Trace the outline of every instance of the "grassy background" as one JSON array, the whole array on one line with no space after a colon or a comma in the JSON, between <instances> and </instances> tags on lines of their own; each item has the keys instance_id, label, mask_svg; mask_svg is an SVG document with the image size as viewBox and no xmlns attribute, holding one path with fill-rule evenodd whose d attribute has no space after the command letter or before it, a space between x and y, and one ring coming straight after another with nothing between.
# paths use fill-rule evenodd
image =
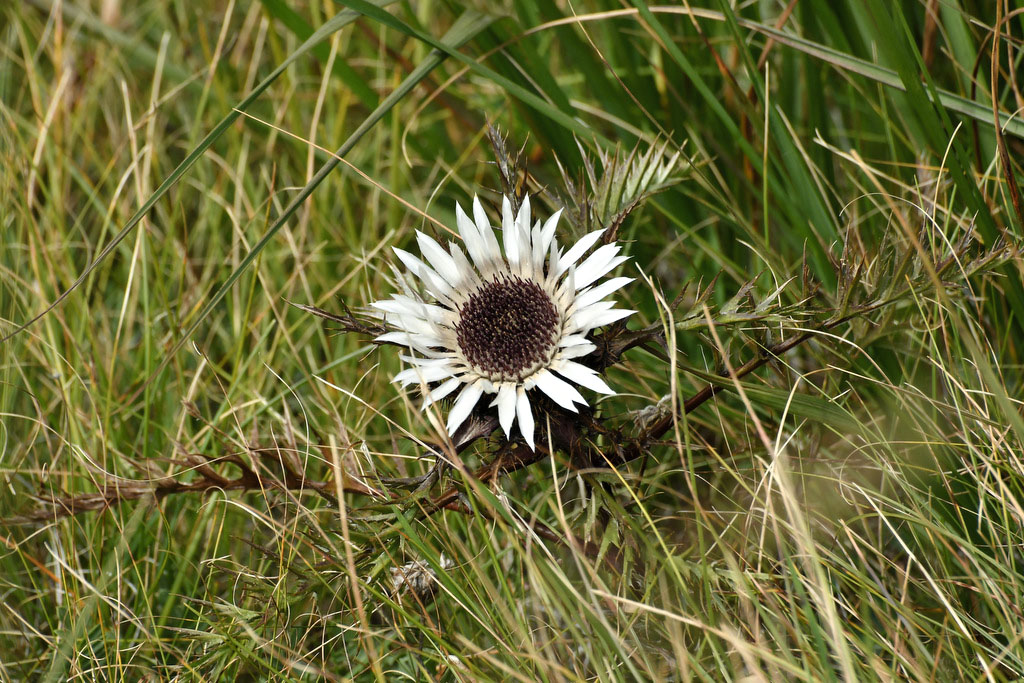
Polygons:
<instances>
[{"instance_id":1,"label":"grassy background","mask_svg":"<svg viewBox=\"0 0 1024 683\"><path fill-rule=\"evenodd\" d=\"M0 9L0 334L8 334L43 310L109 251L58 307L0 346L0 519L25 515L45 498L147 485L167 475L194 482L197 453L213 458L268 447L319 481L339 469L395 477L424 471L415 440L436 438L414 404L389 384L399 360L286 304L358 307L388 294L389 246L409 243L414 229L454 225L454 204L478 193L495 207L499 186L484 128L491 121L528 155L535 188L564 189L556 160L578 179L584 153L663 138L690 157L680 182L628 218L621 234L633 259L622 271L647 273L623 295L643 323L661 319L656 297L719 274L712 297L720 305L756 274L758 298L787 283L780 300L801 310L835 304L836 286L861 262L863 290L886 287L881 257L905 247L939 261L956 241L974 233L985 245L1021 236L993 133L992 101L1006 113L1020 109L1021 15L1003 24L995 93L991 93L992 1L706 2L694 11L610 3L472 3L479 14L462 18L462 2L395 2L383 14L348 22L334 2L33 2ZM802 346L746 381L751 403L727 392L688 417L644 466L576 472L560 457L482 488L455 477L481 514L416 515L417 506L269 490L175 495L44 522L0 525L0 677L5 679L196 680L434 679L438 680L839 679L1010 680L1024 676L1024 471L1020 407L1021 261L1013 259L998 270L915 296ZM752 328L677 334L675 370L640 350L609 374L621 394L599 404L620 422L674 392L681 401L703 385L687 366L710 372L748 360L767 332ZM415 559L438 571L435 599L397 601L390 594L391 569ZM523 519L590 540L607 555L597 560L537 537ZM1010 161L1021 159L1024 125L1014 119L1005 128ZM445 35L460 53L442 62L430 52ZM820 299L801 305L808 278L822 283ZM327 39L308 50L302 41L326 25ZM485 463L490 449L480 446L467 459ZM774 325L774 340L795 333Z\"/></svg>"}]
</instances>

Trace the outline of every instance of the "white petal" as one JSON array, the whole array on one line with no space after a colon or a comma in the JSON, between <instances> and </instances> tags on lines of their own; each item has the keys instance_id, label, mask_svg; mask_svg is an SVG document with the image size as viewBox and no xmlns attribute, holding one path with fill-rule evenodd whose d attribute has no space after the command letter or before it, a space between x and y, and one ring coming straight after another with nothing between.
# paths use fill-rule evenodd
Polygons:
<instances>
[{"instance_id":1,"label":"white petal","mask_svg":"<svg viewBox=\"0 0 1024 683\"><path fill-rule=\"evenodd\" d=\"M478 197L474 196L473 210L475 222L480 234L482 237L487 249L487 254L491 261L497 261L501 259L501 254L498 242L485 211Z\"/></svg>"},{"instance_id":2,"label":"white petal","mask_svg":"<svg viewBox=\"0 0 1024 683\"><path fill-rule=\"evenodd\" d=\"M560 208L545 222L540 232L540 251L543 255L548 251L551 244L552 244L554 235L556 231L558 221L564 209Z\"/></svg>"},{"instance_id":3,"label":"white petal","mask_svg":"<svg viewBox=\"0 0 1024 683\"><path fill-rule=\"evenodd\" d=\"M495 259L489 252L483 236L477 226L462 209L462 204L455 202L455 221L459 227L459 233L466 245L466 249L477 268L485 268ZM473 200L479 205L479 200Z\"/></svg>"},{"instance_id":4,"label":"white petal","mask_svg":"<svg viewBox=\"0 0 1024 683\"><path fill-rule=\"evenodd\" d=\"M385 322L397 329L421 336L427 337L441 341L441 330L433 323L419 316L388 313L385 317Z\"/></svg>"},{"instance_id":5,"label":"white petal","mask_svg":"<svg viewBox=\"0 0 1024 683\"><path fill-rule=\"evenodd\" d=\"M576 358L588 355L596 350L596 345L588 342L582 345L579 345L566 348L560 351L557 355L558 358L563 359L567 359Z\"/></svg>"},{"instance_id":6,"label":"white petal","mask_svg":"<svg viewBox=\"0 0 1024 683\"><path fill-rule=\"evenodd\" d=\"M564 279L556 292L554 297L563 311L568 311L575 296L575 274L576 266L571 264Z\"/></svg>"},{"instance_id":7,"label":"white petal","mask_svg":"<svg viewBox=\"0 0 1024 683\"><path fill-rule=\"evenodd\" d=\"M575 327L581 331L587 331L607 325L631 315L637 311L630 310L616 309L610 310L596 310L592 307L585 311L578 313L574 316Z\"/></svg>"},{"instance_id":8,"label":"white petal","mask_svg":"<svg viewBox=\"0 0 1024 683\"><path fill-rule=\"evenodd\" d=\"M480 284L480 279L476 271L467 258L460 247L453 243L449 243L449 250L452 258L462 278L460 286L463 289L474 288Z\"/></svg>"},{"instance_id":9,"label":"white petal","mask_svg":"<svg viewBox=\"0 0 1024 683\"><path fill-rule=\"evenodd\" d=\"M558 346L563 348L568 347L572 347L580 345L592 344L588 341L584 335L580 334L571 334L563 337L558 341Z\"/></svg>"},{"instance_id":10,"label":"white petal","mask_svg":"<svg viewBox=\"0 0 1024 683\"><path fill-rule=\"evenodd\" d=\"M483 392L482 386L478 383L467 385L461 392L450 410L447 425L447 430L449 435L453 435L458 428L466 419L476 404Z\"/></svg>"},{"instance_id":11,"label":"white petal","mask_svg":"<svg viewBox=\"0 0 1024 683\"><path fill-rule=\"evenodd\" d=\"M370 307L389 313L394 313L406 315L419 315L418 306L409 298L400 299L396 296L395 298L372 302Z\"/></svg>"},{"instance_id":12,"label":"white petal","mask_svg":"<svg viewBox=\"0 0 1024 683\"><path fill-rule=\"evenodd\" d=\"M456 361L453 354L442 356L426 358L415 356L400 354L400 359L414 366L421 367L435 367L441 365L450 364L453 368Z\"/></svg>"},{"instance_id":13,"label":"white petal","mask_svg":"<svg viewBox=\"0 0 1024 683\"><path fill-rule=\"evenodd\" d=\"M600 273L590 280L585 280L586 284L581 285L579 279L577 282L577 288L581 289L592 283L593 281L614 270L623 263L629 260L630 257L626 256L617 256L612 259L600 269Z\"/></svg>"},{"instance_id":14,"label":"white petal","mask_svg":"<svg viewBox=\"0 0 1024 683\"><path fill-rule=\"evenodd\" d=\"M633 281L633 278L625 277L617 277L604 282L578 295L574 302L578 310L581 310L592 304L597 302L619 289L623 286Z\"/></svg>"},{"instance_id":15,"label":"white petal","mask_svg":"<svg viewBox=\"0 0 1024 683\"><path fill-rule=\"evenodd\" d=\"M400 322L396 326L412 331L419 331L422 324L429 324L429 333L435 333L434 325L451 325L454 321L453 313L439 306L426 304L406 297L401 298L397 294L394 299L375 302L371 303L372 307L385 313L384 318L390 323ZM415 320L420 322L407 325L406 320Z\"/></svg>"},{"instance_id":16,"label":"white petal","mask_svg":"<svg viewBox=\"0 0 1024 683\"><path fill-rule=\"evenodd\" d=\"M510 383L503 383L500 386L497 398L497 404L500 424L508 439L511 428L514 421L516 410L516 389L514 384Z\"/></svg>"},{"instance_id":17,"label":"white petal","mask_svg":"<svg viewBox=\"0 0 1024 683\"><path fill-rule=\"evenodd\" d=\"M425 410L431 405L437 401L443 399L463 383L461 379L457 378L452 378L443 383L428 394L425 399L422 409Z\"/></svg>"},{"instance_id":18,"label":"white petal","mask_svg":"<svg viewBox=\"0 0 1024 683\"><path fill-rule=\"evenodd\" d=\"M398 383L402 383L403 386L422 383L428 384L452 377L455 370L454 366L448 365L439 365L435 367L417 367L409 368L398 373L392 381Z\"/></svg>"},{"instance_id":19,"label":"white petal","mask_svg":"<svg viewBox=\"0 0 1024 683\"><path fill-rule=\"evenodd\" d=\"M534 267L530 220L530 198L528 194L523 200L515 224L515 231L518 241L519 273L526 278L532 278Z\"/></svg>"},{"instance_id":20,"label":"white petal","mask_svg":"<svg viewBox=\"0 0 1024 683\"><path fill-rule=\"evenodd\" d=\"M558 276L557 269L559 258L559 252L557 240L552 239L550 243L548 259L548 267L546 281L545 285L550 291L557 280Z\"/></svg>"},{"instance_id":21,"label":"white petal","mask_svg":"<svg viewBox=\"0 0 1024 683\"><path fill-rule=\"evenodd\" d=\"M520 431L530 448L535 450L534 437L534 421L528 397L523 387L517 387L516 415L518 420Z\"/></svg>"},{"instance_id":22,"label":"white petal","mask_svg":"<svg viewBox=\"0 0 1024 683\"><path fill-rule=\"evenodd\" d=\"M579 258L599 240L604 231L603 229L589 233L582 238L563 255L558 260L557 275L562 273L579 260Z\"/></svg>"},{"instance_id":23,"label":"white petal","mask_svg":"<svg viewBox=\"0 0 1024 683\"><path fill-rule=\"evenodd\" d=\"M421 280L433 296L445 303L452 303L454 292L451 286L432 269L412 254L394 246L393 251L414 276Z\"/></svg>"},{"instance_id":24,"label":"white petal","mask_svg":"<svg viewBox=\"0 0 1024 683\"><path fill-rule=\"evenodd\" d=\"M533 376L537 386L556 403L562 407L573 412L579 412L573 403L577 402L587 406L586 400L573 386L557 377L546 369L542 369Z\"/></svg>"},{"instance_id":25,"label":"white petal","mask_svg":"<svg viewBox=\"0 0 1024 683\"><path fill-rule=\"evenodd\" d=\"M437 354L432 347L443 346L443 342L438 338L419 334L412 334L406 331L392 331L376 337L375 341L387 342L409 347L425 355Z\"/></svg>"},{"instance_id":26,"label":"white petal","mask_svg":"<svg viewBox=\"0 0 1024 683\"><path fill-rule=\"evenodd\" d=\"M535 277L538 281L543 279L543 268L546 254L541 247L542 243L541 236L541 224L538 220L533 227L531 233L531 249L529 262L530 266L530 276Z\"/></svg>"},{"instance_id":27,"label":"white petal","mask_svg":"<svg viewBox=\"0 0 1024 683\"><path fill-rule=\"evenodd\" d=\"M421 253L426 260L445 281L454 288L458 288L461 284L463 275L459 270L454 260L434 239L422 232L416 230L417 242L420 247Z\"/></svg>"},{"instance_id":28,"label":"white petal","mask_svg":"<svg viewBox=\"0 0 1024 683\"><path fill-rule=\"evenodd\" d=\"M519 242L517 233L515 220L512 214L511 202L507 196L504 195L502 205L502 236L506 260L510 266L518 266L519 260Z\"/></svg>"},{"instance_id":29,"label":"white petal","mask_svg":"<svg viewBox=\"0 0 1024 683\"><path fill-rule=\"evenodd\" d=\"M574 301L571 307L572 311L571 315L587 313L591 313L597 311L604 311L609 310L616 306L617 302L613 300L600 300L583 307L577 307Z\"/></svg>"},{"instance_id":30,"label":"white petal","mask_svg":"<svg viewBox=\"0 0 1024 683\"><path fill-rule=\"evenodd\" d=\"M610 264L621 249L620 245L610 244L599 248L577 267L576 274L576 287L577 291L587 286L611 270Z\"/></svg>"},{"instance_id":31,"label":"white petal","mask_svg":"<svg viewBox=\"0 0 1024 683\"><path fill-rule=\"evenodd\" d=\"M532 242L530 238L531 218L531 201L528 193L523 200L518 214L516 218L516 233L520 240L520 247L526 246L525 252L527 253L531 250Z\"/></svg>"},{"instance_id":32,"label":"white petal","mask_svg":"<svg viewBox=\"0 0 1024 683\"><path fill-rule=\"evenodd\" d=\"M615 393L604 381L597 372L590 368L579 363L567 360L558 364L553 368L564 377L575 383L585 387L593 391L604 394L611 395Z\"/></svg>"}]
</instances>

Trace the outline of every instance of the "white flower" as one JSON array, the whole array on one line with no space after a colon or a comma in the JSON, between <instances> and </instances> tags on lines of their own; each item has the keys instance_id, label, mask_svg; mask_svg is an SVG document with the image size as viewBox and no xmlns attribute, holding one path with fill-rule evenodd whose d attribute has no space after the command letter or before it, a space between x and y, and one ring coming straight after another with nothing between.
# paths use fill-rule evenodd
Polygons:
<instances>
[{"instance_id":1,"label":"white flower","mask_svg":"<svg viewBox=\"0 0 1024 683\"><path fill-rule=\"evenodd\" d=\"M596 285L598 280L626 260L616 244L602 245L581 262L584 255L601 238L601 229L586 235L563 254L554 236L561 209L542 224L539 220L531 227L530 197L525 198L516 218L506 196L502 206L502 238L505 257L480 201L474 197L472 220L456 203L457 224L469 259L460 247L450 242L447 250L426 234L416 231L422 259L398 248L393 250L431 300L427 300L399 273L398 277L404 292L371 305L385 314L386 321L394 329L377 339L409 347L417 355L401 357L411 365L393 379L405 386L412 384L430 385L423 408L459 390L448 416L447 429L453 436L484 394L496 394L490 405L497 407L500 425L508 438L515 420L529 447L534 448L534 419L529 392L538 388L559 406L577 413L576 404L588 404L571 382L603 394L614 393L594 370L573 360L591 353L597 347L585 338L590 331L629 316L633 311L613 308L615 302L604 299L633 279L619 276Z\"/></svg>"}]
</instances>

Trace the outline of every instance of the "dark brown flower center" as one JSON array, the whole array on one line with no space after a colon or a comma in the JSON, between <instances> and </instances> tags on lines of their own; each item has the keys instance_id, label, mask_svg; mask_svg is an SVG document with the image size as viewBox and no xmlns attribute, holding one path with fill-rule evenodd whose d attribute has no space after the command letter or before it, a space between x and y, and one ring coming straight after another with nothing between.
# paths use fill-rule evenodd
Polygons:
<instances>
[{"instance_id":1,"label":"dark brown flower center","mask_svg":"<svg viewBox=\"0 0 1024 683\"><path fill-rule=\"evenodd\" d=\"M560 322L558 313L549 295L534 282L516 277L506 277L483 284L460 309L460 319L456 326L458 345L468 361L492 380L519 380L550 359L551 351L557 340Z\"/></svg>"}]
</instances>

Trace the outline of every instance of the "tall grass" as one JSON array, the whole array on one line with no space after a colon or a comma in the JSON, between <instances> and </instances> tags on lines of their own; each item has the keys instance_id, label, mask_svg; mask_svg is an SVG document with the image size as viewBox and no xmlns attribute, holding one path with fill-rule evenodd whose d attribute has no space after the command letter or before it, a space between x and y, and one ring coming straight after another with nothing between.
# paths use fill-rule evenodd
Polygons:
<instances>
[{"instance_id":1,"label":"tall grass","mask_svg":"<svg viewBox=\"0 0 1024 683\"><path fill-rule=\"evenodd\" d=\"M0 8L0 337L0 358L0 678L7 680L890 680L1013 680L1024 676L1024 422L1021 415L1021 223L1008 175L1021 176L1021 15L979 0L716 2L666 7L609 3L301 2L33 2ZM637 280L623 295L640 325L669 320L663 302L714 283L707 304L721 308L752 278L755 302L776 292L789 317L668 333L664 349L634 349L608 376L620 393L597 406L627 427L697 393L710 375L746 362L852 292L876 293L909 281L932 283L795 348L682 418L645 459L622 466L584 467L561 455L485 483L465 474L490 461L498 440L462 453L467 470L393 500L341 490L429 471L422 443L441 439L431 421L391 383L399 355L359 334L339 334L289 301L341 312L390 293L390 247L454 225L454 203L479 194L496 207L501 184L486 133L492 123L528 158L529 186L546 214L584 178L585 159L659 141L683 152L676 183L629 216L620 230ZM222 478L276 481L295 471L323 486L141 495L167 482L201 482L211 469ZM968 277L939 279L927 271L966 237L978 240L960 265ZM1004 241L1012 258L971 272L971 259ZM446 510L431 508L431 498L452 485L460 495ZM413 574L426 576L429 591L394 590ZM906 270L886 270L891 254L911 254ZM993 30L999 16L998 62L992 69ZM52 502L74 499L73 515Z\"/></svg>"}]
</instances>

